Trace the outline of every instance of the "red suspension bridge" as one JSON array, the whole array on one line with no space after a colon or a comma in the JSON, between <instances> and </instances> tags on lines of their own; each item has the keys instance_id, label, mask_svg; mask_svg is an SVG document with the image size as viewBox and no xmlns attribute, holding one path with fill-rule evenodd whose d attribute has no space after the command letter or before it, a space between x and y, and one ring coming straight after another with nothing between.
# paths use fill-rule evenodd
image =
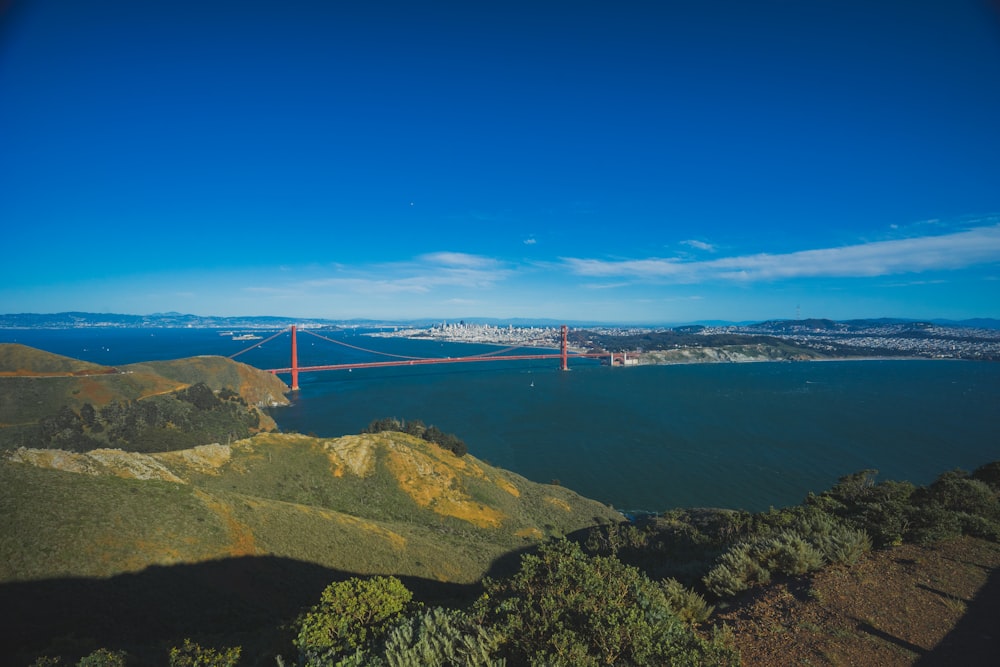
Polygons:
<instances>
[{"instance_id":1,"label":"red suspension bridge","mask_svg":"<svg viewBox=\"0 0 1000 667\"><path fill-rule=\"evenodd\" d=\"M562 324L560 352L556 353L528 354L506 354L518 349L520 345L479 355L437 358L415 357L395 354L364 348L333 339L305 329L302 332L332 343L356 350L393 358L392 360L309 366L300 366L298 362L297 339L297 326L293 324L290 328L291 338L291 366L286 368L266 369L273 374L291 374L291 391L299 390L298 377L300 372L308 372L425 365L501 361L559 359L561 370L568 370L568 359L612 357L611 353L569 353L567 339L568 327ZM234 358L252 350L284 334L285 329L276 334L230 356Z\"/></svg>"}]
</instances>

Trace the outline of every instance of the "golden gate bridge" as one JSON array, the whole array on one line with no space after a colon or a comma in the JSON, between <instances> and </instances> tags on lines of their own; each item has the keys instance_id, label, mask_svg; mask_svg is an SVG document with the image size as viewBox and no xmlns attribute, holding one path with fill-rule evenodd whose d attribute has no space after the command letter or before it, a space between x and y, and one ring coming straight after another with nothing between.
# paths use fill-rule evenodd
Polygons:
<instances>
[{"instance_id":1,"label":"golden gate bridge","mask_svg":"<svg viewBox=\"0 0 1000 667\"><path fill-rule=\"evenodd\" d=\"M341 346L372 354L393 357L393 360L307 366L300 366L298 362L297 337L297 325L291 325L291 365L286 368L264 369L273 374L291 374L291 390L295 391L299 389L298 380L299 373L305 372L326 371L442 364L527 360L560 359L560 370L569 370L568 359L609 357L613 363L613 353L602 352L596 353L583 353L569 352L567 343L568 329L566 325L561 325L561 338L560 351L556 353L528 354L506 354L524 346L515 346L483 354L458 357L417 357L395 354L361 347L333 339L305 329L302 332ZM290 330L283 330L228 357L232 359L261 346Z\"/></svg>"}]
</instances>

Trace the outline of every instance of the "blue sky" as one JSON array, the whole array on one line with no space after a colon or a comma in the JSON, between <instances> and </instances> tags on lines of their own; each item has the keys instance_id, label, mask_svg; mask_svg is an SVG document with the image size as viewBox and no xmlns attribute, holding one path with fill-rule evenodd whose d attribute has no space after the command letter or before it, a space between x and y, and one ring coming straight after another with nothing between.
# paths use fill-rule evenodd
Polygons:
<instances>
[{"instance_id":1,"label":"blue sky","mask_svg":"<svg viewBox=\"0 0 1000 667\"><path fill-rule=\"evenodd\" d=\"M152 0L19 1L0 3L0 216L4 252L0 270L0 313L84 311L350 318L527 317L650 323L807 317L1000 317L1000 6L985 0L550 2L297 2Z\"/></svg>"}]
</instances>

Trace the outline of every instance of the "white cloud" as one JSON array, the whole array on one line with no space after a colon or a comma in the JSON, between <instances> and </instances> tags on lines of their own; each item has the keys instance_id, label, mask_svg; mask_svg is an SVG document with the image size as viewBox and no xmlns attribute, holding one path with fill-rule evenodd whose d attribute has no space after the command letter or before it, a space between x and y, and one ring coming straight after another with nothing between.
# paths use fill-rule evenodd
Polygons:
<instances>
[{"instance_id":1,"label":"white cloud","mask_svg":"<svg viewBox=\"0 0 1000 667\"><path fill-rule=\"evenodd\" d=\"M426 254L418 257L418 261L433 265L434 264L451 267L480 268L494 267L499 264L495 259L472 254L443 251L439 252Z\"/></svg>"},{"instance_id":2,"label":"white cloud","mask_svg":"<svg viewBox=\"0 0 1000 667\"><path fill-rule=\"evenodd\" d=\"M311 290L333 292L343 295L357 295L377 297L409 294L414 295L430 293L443 288L456 289L487 289L510 276L510 271L493 258L454 252L438 252L423 255L410 262L387 263L349 268L339 267L336 275L303 281L302 286Z\"/></svg>"},{"instance_id":3,"label":"white cloud","mask_svg":"<svg viewBox=\"0 0 1000 667\"><path fill-rule=\"evenodd\" d=\"M534 245L538 242L535 238L531 237L524 240L523 243L526 245Z\"/></svg>"},{"instance_id":4,"label":"white cloud","mask_svg":"<svg viewBox=\"0 0 1000 667\"><path fill-rule=\"evenodd\" d=\"M681 243L699 250L710 252L715 252L716 249L714 245L698 240L690 240L682 241Z\"/></svg>"},{"instance_id":5,"label":"white cloud","mask_svg":"<svg viewBox=\"0 0 1000 667\"><path fill-rule=\"evenodd\" d=\"M564 258L564 262L575 274L591 277L625 277L681 283L691 283L709 280L742 281L761 281L817 277L869 277L915 273L934 270L952 270L1000 261L1000 224L943 235L889 240L840 247L809 250L780 254L764 253L702 261L687 261L675 258L656 258L610 261L594 259Z\"/></svg>"}]
</instances>

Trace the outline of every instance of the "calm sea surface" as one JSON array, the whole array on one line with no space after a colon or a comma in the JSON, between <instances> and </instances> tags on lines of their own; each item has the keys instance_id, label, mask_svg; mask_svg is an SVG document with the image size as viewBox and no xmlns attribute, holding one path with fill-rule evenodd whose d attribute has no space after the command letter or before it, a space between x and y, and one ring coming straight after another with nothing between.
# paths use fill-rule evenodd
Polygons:
<instances>
[{"instance_id":1,"label":"calm sea surface","mask_svg":"<svg viewBox=\"0 0 1000 667\"><path fill-rule=\"evenodd\" d=\"M810 490L822 491L843 475L866 468L878 469L882 477L928 484L941 471L957 467L971 469L1000 457L1000 363L947 361L874 361L685 365L610 369L589 361L571 362L571 373L557 370L558 361L543 360L309 373L302 374L293 405L272 411L281 428L328 437L357 432L375 418L390 416L422 420L462 437L473 455L539 482L556 481L582 494L620 508L656 510L686 506L715 506L758 510L800 502ZM109 365L209 354L230 355L250 345L207 330L110 330L0 331L0 342L18 342L72 357ZM329 336L355 345L399 354L430 357L480 354L496 347L372 337L341 332ZM374 356L299 334L300 365L380 360ZM290 359L287 333L238 359L261 368L287 367Z\"/></svg>"}]
</instances>

